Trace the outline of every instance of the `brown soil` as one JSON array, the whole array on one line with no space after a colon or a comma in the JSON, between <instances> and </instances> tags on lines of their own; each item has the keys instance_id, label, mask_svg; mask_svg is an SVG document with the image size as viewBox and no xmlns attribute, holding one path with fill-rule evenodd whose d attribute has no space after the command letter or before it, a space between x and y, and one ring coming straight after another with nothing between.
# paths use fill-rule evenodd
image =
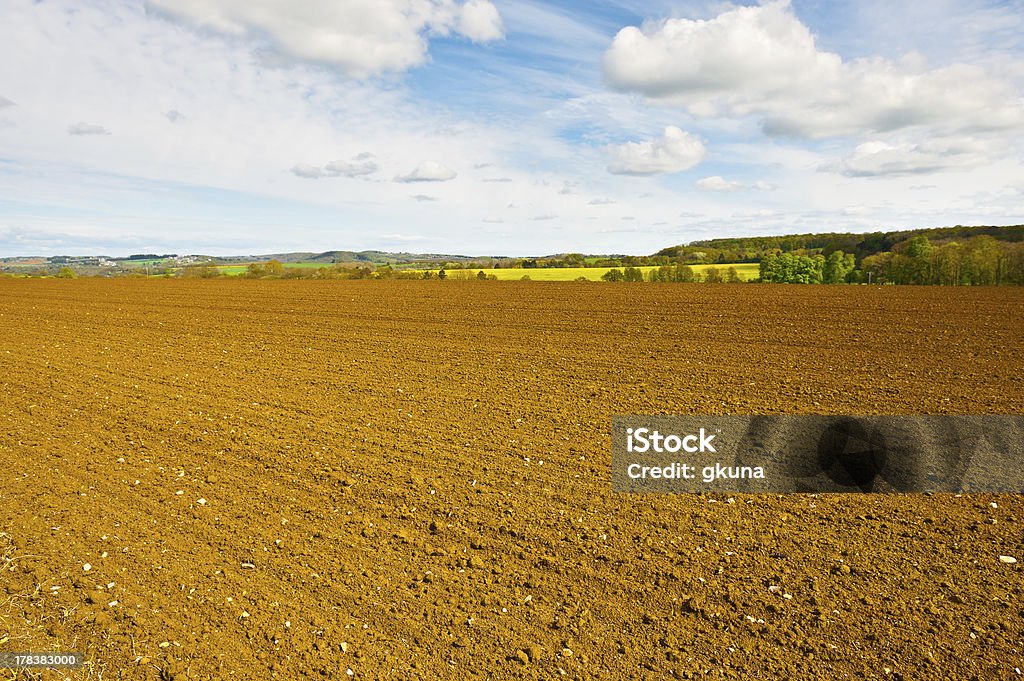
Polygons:
<instances>
[{"instance_id":1,"label":"brown soil","mask_svg":"<svg viewBox=\"0 0 1024 681\"><path fill-rule=\"evenodd\" d=\"M1020 496L782 495L615 495L610 484L610 427L615 413L1024 413L1024 289L585 284L578 283L0 280L0 650L82 650L89 661L86 678L354 678L901 678L1014 679L1024 667L1024 563L1001 563L1001 554L1024 560L1024 507Z\"/></svg>"}]
</instances>

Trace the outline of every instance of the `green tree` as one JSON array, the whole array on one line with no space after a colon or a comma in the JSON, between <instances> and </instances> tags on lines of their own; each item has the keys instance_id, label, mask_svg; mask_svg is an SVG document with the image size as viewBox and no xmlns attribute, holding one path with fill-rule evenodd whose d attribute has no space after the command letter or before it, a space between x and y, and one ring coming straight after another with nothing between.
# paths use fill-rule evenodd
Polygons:
<instances>
[{"instance_id":1,"label":"green tree","mask_svg":"<svg viewBox=\"0 0 1024 681\"><path fill-rule=\"evenodd\" d=\"M840 250L835 250L826 259L822 277L823 283L832 284L845 283L855 268L855 256L852 254L845 254Z\"/></svg>"},{"instance_id":2,"label":"green tree","mask_svg":"<svg viewBox=\"0 0 1024 681\"><path fill-rule=\"evenodd\" d=\"M946 243L934 249L933 258L933 282L942 285L956 286L961 284L962 254L962 248L956 241Z\"/></svg>"},{"instance_id":3,"label":"green tree","mask_svg":"<svg viewBox=\"0 0 1024 681\"><path fill-rule=\"evenodd\" d=\"M893 256L894 254L890 252L884 252L865 257L862 262L861 266L863 273L863 280L868 283L877 284L892 282L891 273Z\"/></svg>"},{"instance_id":4,"label":"green tree","mask_svg":"<svg viewBox=\"0 0 1024 681\"><path fill-rule=\"evenodd\" d=\"M71 268L67 266L62 266L55 276L57 278L68 279L72 279L78 276L76 272Z\"/></svg>"},{"instance_id":5,"label":"green tree","mask_svg":"<svg viewBox=\"0 0 1024 681\"><path fill-rule=\"evenodd\" d=\"M966 278L966 283L974 285L990 285L1000 283L1002 254L998 241L992 237L986 235L972 238L965 242L966 250L963 260L963 274Z\"/></svg>"},{"instance_id":6,"label":"green tree","mask_svg":"<svg viewBox=\"0 0 1024 681\"><path fill-rule=\"evenodd\" d=\"M481 269L475 277L479 280L487 280L487 274L482 270Z\"/></svg>"},{"instance_id":7,"label":"green tree","mask_svg":"<svg viewBox=\"0 0 1024 681\"><path fill-rule=\"evenodd\" d=\"M901 283L927 284L932 283L932 258L934 250L932 245L926 236L921 235L911 238L908 242L905 255L910 261L904 264L907 281Z\"/></svg>"},{"instance_id":8,"label":"green tree","mask_svg":"<svg viewBox=\"0 0 1024 681\"><path fill-rule=\"evenodd\" d=\"M759 265L759 273L761 281L767 283L777 283L781 282L781 263L779 255L775 253L770 253L761 258Z\"/></svg>"},{"instance_id":9,"label":"green tree","mask_svg":"<svg viewBox=\"0 0 1024 681\"><path fill-rule=\"evenodd\" d=\"M611 282L624 281L624 276L622 271L618 269L613 268L604 273L601 278L602 280Z\"/></svg>"},{"instance_id":10,"label":"green tree","mask_svg":"<svg viewBox=\"0 0 1024 681\"><path fill-rule=\"evenodd\" d=\"M442 280L446 279L448 275L444 268L441 268L437 274L438 279Z\"/></svg>"},{"instance_id":11,"label":"green tree","mask_svg":"<svg viewBox=\"0 0 1024 681\"><path fill-rule=\"evenodd\" d=\"M623 280L629 282L643 282L643 271L636 267L626 267L623 272Z\"/></svg>"},{"instance_id":12,"label":"green tree","mask_svg":"<svg viewBox=\"0 0 1024 681\"><path fill-rule=\"evenodd\" d=\"M704 282L717 284L725 282L720 271L717 267L709 267L704 272Z\"/></svg>"},{"instance_id":13,"label":"green tree","mask_svg":"<svg viewBox=\"0 0 1024 681\"><path fill-rule=\"evenodd\" d=\"M220 276L224 276L220 269L215 266L209 265L192 265L181 269L181 276L191 278L216 278Z\"/></svg>"},{"instance_id":14,"label":"green tree","mask_svg":"<svg viewBox=\"0 0 1024 681\"><path fill-rule=\"evenodd\" d=\"M284 273L285 269L283 263L276 259L272 259L264 265L264 276L281 277Z\"/></svg>"}]
</instances>

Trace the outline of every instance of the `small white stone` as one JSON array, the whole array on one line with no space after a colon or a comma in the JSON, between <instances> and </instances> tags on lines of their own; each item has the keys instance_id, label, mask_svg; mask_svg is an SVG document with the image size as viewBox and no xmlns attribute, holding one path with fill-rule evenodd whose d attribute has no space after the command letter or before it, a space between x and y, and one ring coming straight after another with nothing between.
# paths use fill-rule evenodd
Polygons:
<instances>
[{"instance_id":1,"label":"small white stone","mask_svg":"<svg viewBox=\"0 0 1024 681\"><path fill-rule=\"evenodd\" d=\"M1003 563L1009 564L1013 564L1017 563L1017 559L1015 557L1003 555L999 555L999 560Z\"/></svg>"},{"instance_id":2,"label":"small white stone","mask_svg":"<svg viewBox=\"0 0 1024 681\"><path fill-rule=\"evenodd\" d=\"M207 502L205 498L200 498L197 500L197 504L201 505L201 506L206 504Z\"/></svg>"},{"instance_id":3,"label":"small white stone","mask_svg":"<svg viewBox=\"0 0 1024 681\"><path fill-rule=\"evenodd\" d=\"M83 571L85 572L89 572L92 568L91 564L87 563L85 563L82 567Z\"/></svg>"}]
</instances>

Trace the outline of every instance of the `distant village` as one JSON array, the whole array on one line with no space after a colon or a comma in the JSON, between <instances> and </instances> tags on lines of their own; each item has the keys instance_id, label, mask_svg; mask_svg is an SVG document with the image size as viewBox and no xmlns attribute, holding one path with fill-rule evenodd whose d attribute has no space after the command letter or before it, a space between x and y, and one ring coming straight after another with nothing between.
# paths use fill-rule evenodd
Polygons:
<instances>
[{"instance_id":1,"label":"distant village","mask_svg":"<svg viewBox=\"0 0 1024 681\"><path fill-rule=\"evenodd\" d=\"M119 258L100 255L78 256L63 255L46 257L12 257L0 258L0 273L34 276L52 276L64 270L71 270L79 274L116 276L126 274L161 274L174 268L205 263L211 260L210 256L198 255L156 254L140 254Z\"/></svg>"}]
</instances>

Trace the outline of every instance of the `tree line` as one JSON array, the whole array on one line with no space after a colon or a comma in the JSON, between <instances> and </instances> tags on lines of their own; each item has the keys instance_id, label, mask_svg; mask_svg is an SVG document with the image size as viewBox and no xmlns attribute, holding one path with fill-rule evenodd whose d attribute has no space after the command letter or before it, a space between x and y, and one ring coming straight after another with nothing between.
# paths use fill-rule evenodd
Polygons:
<instances>
[{"instance_id":1,"label":"tree line","mask_svg":"<svg viewBox=\"0 0 1024 681\"><path fill-rule=\"evenodd\" d=\"M836 250L827 256L816 254L812 256L778 253L767 254L760 262L760 281L772 283L865 283L917 285L1024 285L1024 242L1000 241L988 235L975 236L961 241L951 241L935 244L924 234L895 245L893 249L864 257L858 264L854 254Z\"/></svg>"}]
</instances>

